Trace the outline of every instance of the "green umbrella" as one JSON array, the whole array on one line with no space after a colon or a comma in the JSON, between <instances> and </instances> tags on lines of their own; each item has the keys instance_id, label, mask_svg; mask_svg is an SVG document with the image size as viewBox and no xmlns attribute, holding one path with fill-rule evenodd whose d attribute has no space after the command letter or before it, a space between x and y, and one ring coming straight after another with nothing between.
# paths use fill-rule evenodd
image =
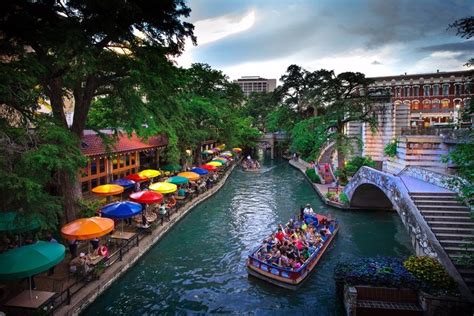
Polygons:
<instances>
[{"instance_id":1,"label":"green umbrella","mask_svg":"<svg viewBox=\"0 0 474 316\"><path fill-rule=\"evenodd\" d=\"M226 164L227 162L227 160L223 158L216 158L211 161L217 161L223 163L221 164Z\"/></svg>"},{"instance_id":2,"label":"green umbrella","mask_svg":"<svg viewBox=\"0 0 474 316\"><path fill-rule=\"evenodd\" d=\"M189 182L188 178L187 178L180 176L173 176L175 177L170 177L167 181L167 182L172 183L177 185L184 184Z\"/></svg>"},{"instance_id":3,"label":"green umbrella","mask_svg":"<svg viewBox=\"0 0 474 316\"><path fill-rule=\"evenodd\" d=\"M65 248L62 244L40 241L36 243L16 248L0 254L0 279L4 280L25 278L45 271L54 266L63 260L65 256Z\"/></svg>"},{"instance_id":4,"label":"green umbrella","mask_svg":"<svg viewBox=\"0 0 474 316\"><path fill-rule=\"evenodd\" d=\"M163 166L161 169L165 171L172 171L170 172L176 171L180 171L182 167L180 165L176 164L170 164Z\"/></svg>"},{"instance_id":5,"label":"green umbrella","mask_svg":"<svg viewBox=\"0 0 474 316\"><path fill-rule=\"evenodd\" d=\"M22 214L15 212L2 212L0 215L0 231L16 233L20 233L37 229L41 226L41 222L38 216L32 215Z\"/></svg>"}]
</instances>

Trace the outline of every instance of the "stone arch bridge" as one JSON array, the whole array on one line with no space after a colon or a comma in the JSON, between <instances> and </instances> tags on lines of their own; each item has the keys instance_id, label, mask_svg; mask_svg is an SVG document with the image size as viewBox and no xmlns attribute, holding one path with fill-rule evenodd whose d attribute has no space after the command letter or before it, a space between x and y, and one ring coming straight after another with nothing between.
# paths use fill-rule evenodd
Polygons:
<instances>
[{"instance_id":1,"label":"stone arch bridge","mask_svg":"<svg viewBox=\"0 0 474 316\"><path fill-rule=\"evenodd\" d=\"M461 292L467 297L473 300L473 296L471 291L455 265L450 258L416 205L402 176L389 174L369 167L362 167L345 187L344 192L347 196L350 202L350 207L356 211L359 209L393 209L397 212L408 232L417 255L429 256L437 258L446 268L448 272L460 285ZM433 176L423 178L430 182Z\"/></svg>"},{"instance_id":2,"label":"stone arch bridge","mask_svg":"<svg viewBox=\"0 0 474 316\"><path fill-rule=\"evenodd\" d=\"M278 132L276 133L267 133L261 136L260 138L256 139L256 143L257 142L259 147L266 149L270 149L271 153L271 159L274 159L275 155L275 147L278 142L284 142L288 140L289 138L287 134L283 132Z\"/></svg>"}]
</instances>

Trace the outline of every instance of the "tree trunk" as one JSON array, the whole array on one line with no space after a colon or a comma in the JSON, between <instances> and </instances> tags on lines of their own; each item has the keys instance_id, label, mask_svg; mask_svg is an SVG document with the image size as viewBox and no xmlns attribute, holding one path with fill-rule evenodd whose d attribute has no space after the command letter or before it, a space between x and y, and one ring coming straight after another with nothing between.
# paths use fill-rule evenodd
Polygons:
<instances>
[{"instance_id":1,"label":"tree trunk","mask_svg":"<svg viewBox=\"0 0 474 316\"><path fill-rule=\"evenodd\" d=\"M343 134L343 126L339 125L337 128L336 133L337 133L336 140L336 149L338 157L338 167L341 171L345 166L345 158L346 160L345 154L345 150L343 142L344 135Z\"/></svg>"},{"instance_id":2,"label":"tree trunk","mask_svg":"<svg viewBox=\"0 0 474 316\"><path fill-rule=\"evenodd\" d=\"M79 201L82 197L81 185L76 177L72 176L65 172L60 172L59 177L59 189L63 198L64 212L61 218L61 223L64 224L73 220L76 219L80 209Z\"/></svg>"}]
</instances>

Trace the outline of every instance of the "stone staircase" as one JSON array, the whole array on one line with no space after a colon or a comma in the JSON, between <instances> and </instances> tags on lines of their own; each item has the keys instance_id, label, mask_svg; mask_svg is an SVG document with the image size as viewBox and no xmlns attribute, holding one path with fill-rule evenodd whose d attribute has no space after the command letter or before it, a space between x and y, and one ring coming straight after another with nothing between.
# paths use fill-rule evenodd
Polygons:
<instances>
[{"instance_id":1,"label":"stone staircase","mask_svg":"<svg viewBox=\"0 0 474 316\"><path fill-rule=\"evenodd\" d=\"M444 249L459 272L472 293L474 293L474 266L466 264L464 258L469 255L474 257L474 221L470 215L470 209L458 200L456 193L451 193L411 192L410 196Z\"/></svg>"}]
</instances>

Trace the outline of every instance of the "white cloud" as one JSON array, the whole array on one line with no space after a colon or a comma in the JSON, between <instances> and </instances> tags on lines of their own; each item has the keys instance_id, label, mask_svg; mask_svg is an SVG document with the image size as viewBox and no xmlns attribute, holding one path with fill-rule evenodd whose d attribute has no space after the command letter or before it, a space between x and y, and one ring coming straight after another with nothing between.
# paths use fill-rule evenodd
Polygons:
<instances>
[{"instance_id":1,"label":"white cloud","mask_svg":"<svg viewBox=\"0 0 474 316\"><path fill-rule=\"evenodd\" d=\"M434 52L416 62L410 69L410 73L423 73L436 71L438 69L442 71L465 70L467 68L462 65L468 61L463 59L463 52L441 51L438 52Z\"/></svg>"},{"instance_id":2,"label":"white cloud","mask_svg":"<svg viewBox=\"0 0 474 316\"><path fill-rule=\"evenodd\" d=\"M198 45L201 46L218 41L235 34L243 32L251 28L256 22L256 9L252 9L242 15L237 16L233 14L225 15L203 20L200 20L194 23L195 28L194 33L196 36ZM179 66L189 67L193 62L197 62L193 58L193 51L197 48L188 40L186 44L184 53L176 59Z\"/></svg>"}]
</instances>

